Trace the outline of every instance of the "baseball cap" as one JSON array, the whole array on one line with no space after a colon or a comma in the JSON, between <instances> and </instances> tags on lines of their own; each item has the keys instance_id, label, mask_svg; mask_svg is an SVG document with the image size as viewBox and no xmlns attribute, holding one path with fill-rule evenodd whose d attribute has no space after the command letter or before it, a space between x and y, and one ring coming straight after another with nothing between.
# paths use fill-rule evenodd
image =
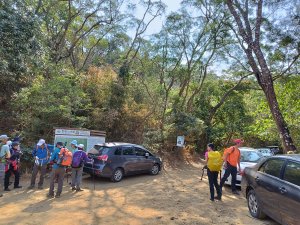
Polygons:
<instances>
[{"instance_id":1,"label":"baseball cap","mask_svg":"<svg viewBox=\"0 0 300 225\"><path fill-rule=\"evenodd\" d=\"M245 142L241 139L235 139L232 141L236 144L239 144Z\"/></svg>"},{"instance_id":2,"label":"baseball cap","mask_svg":"<svg viewBox=\"0 0 300 225\"><path fill-rule=\"evenodd\" d=\"M40 139L37 144L37 146L40 146L46 143L44 139Z\"/></svg>"}]
</instances>

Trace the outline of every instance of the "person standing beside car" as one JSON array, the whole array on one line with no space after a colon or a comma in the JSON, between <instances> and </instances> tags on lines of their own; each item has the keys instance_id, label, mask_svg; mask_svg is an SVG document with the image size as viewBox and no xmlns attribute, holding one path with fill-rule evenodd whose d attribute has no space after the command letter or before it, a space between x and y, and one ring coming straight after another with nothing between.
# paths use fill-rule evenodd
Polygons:
<instances>
[{"instance_id":1,"label":"person standing beside car","mask_svg":"<svg viewBox=\"0 0 300 225\"><path fill-rule=\"evenodd\" d=\"M83 167L85 162L89 161L89 160L86 153L84 151L84 146L83 144L79 144L78 146L78 150L74 152L72 162L72 182L71 184L72 190L80 191L84 191L80 187L82 180Z\"/></svg>"},{"instance_id":2,"label":"person standing beside car","mask_svg":"<svg viewBox=\"0 0 300 225\"><path fill-rule=\"evenodd\" d=\"M237 172L241 172L240 161L241 154L239 149L242 145L244 140L240 139L235 139L233 141L235 145L228 148L224 150L223 158L225 166L225 172L221 180L220 185L221 191L224 184L228 177L231 175L232 179L231 181L231 185L232 193L238 195L240 194L237 190L236 186Z\"/></svg>"},{"instance_id":3,"label":"person standing beside car","mask_svg":"<svg viewBox=\"0 0 300 225\"><path fill-rule=\"evenodd\" d=\"M222 165L222 159L221 154L217 151L215 151L215 149L214 144L210 143L207 146L207 154L205 154L207 169L207 173L209 182L210 192L210 200L213 201L215 200L213 199L221 200L221 191L220 187L218 183L218 175ZM214 189L216 189L217 195L215 198L214 194Z\"/></svg>"}]
</instances>

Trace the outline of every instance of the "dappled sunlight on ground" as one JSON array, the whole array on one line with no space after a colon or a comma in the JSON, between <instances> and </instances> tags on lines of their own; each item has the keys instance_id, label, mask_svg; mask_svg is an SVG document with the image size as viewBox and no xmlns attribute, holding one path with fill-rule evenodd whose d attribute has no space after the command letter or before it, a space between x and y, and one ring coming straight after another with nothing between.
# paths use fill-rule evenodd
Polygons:
<instances>
[{"instance_id":1,"label":"dappled sunlight on ground","mask_svg":"<svg viewBox=\"0 0 300 225\"><path fill-rule=\"evenodd\" d=\"M215 202L210 202L208 185L206 175L202 181L200 180L201 172L200 165L191 165L175 170L166 170L157 176L143 175L128 177L118 183L113 183L106 179L95 178L95 189L94 191L93 179L88 176L84 176L82 188L84 188L84 192L72 192L66 182L60 199L49 199L45 196L48 192L48 180L46 180L45 190L13 190L1 198L0 207L1 212L0 217L0 224L86 224L123 224L133 225L156 224L224 224L275 225L276 223L269 219L261 221L254 219L249 215L245 199L241 196L233 196L227 187L223 192L223 201ZM29 185L28 180L21 180L23 186Z\"/></svg>"}]
</instances>

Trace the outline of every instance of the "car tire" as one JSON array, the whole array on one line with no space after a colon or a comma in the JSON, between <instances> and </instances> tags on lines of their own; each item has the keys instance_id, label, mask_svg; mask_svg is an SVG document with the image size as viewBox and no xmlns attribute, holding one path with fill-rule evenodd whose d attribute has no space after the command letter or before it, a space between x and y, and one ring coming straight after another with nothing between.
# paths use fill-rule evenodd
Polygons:
<instances>
[{"instance_id":1,"label":"car tire","mask_svg":"<svg viewBox=\"0 0 300 225\"><path fill-rule=\"evenodd\" d=\"M261 206L257 199L255 192L252 188L248 193L247 195L247 199L248 207L250 214L255 218L262 219L266 217L266 216L263 212L261 208Z\"/></svg>"},{"instance_id":2,"label":"car tire","mask_svg":"<svg viewBox=\"0 0 300 225\"><path fill-rule=\"evenodd\" d=\"M111 177L111 181L116 182L118 182L122 180L124 176L124 172L122 168L116 168L113 173Z\"/></svg>"},{"instance_id":3,"label":"car tire","mask_svg":"<svg viewBox=\"0 0 300 225\"><path fill-rule=\"evenodd\" d=\"M154 164L151 169L150 172L151 175L157 175L160 171L160 166L158 164Z\"/></svg>"}]
</instances>

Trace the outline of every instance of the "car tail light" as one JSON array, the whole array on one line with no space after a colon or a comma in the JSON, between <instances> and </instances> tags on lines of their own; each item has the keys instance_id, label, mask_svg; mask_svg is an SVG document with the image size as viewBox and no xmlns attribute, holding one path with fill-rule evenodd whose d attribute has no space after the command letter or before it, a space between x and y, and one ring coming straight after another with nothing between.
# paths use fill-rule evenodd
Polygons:
<instances>
[{"instance_id":1,"label":"car tail light","mask_svg":"<svg viewBox=\"0 0 300 225\"><path fill-rule=\"evenodd\" d=\"M102 155L97 157L98 160L107 161L108 159L108 155Z\"/></svg>"}]
</instances>

